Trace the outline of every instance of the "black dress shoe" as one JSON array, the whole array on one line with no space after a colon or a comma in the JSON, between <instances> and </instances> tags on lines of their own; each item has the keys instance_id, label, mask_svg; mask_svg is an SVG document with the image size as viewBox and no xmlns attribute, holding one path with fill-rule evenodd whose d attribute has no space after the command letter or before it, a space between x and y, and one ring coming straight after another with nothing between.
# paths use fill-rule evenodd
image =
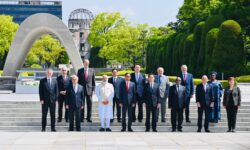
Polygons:
<instances>
[{"instance_id":1,"label":"black dress shoe","mask_svg":"<svg viewBox=\"0 0 250 150\"><path fill-rule=\"evenodd\" d=\"M72 129L67 130L70 132L75 131Z\"/></svg>"},{"instance_id":2,"label":"black dress shoe","mask_svg":"<svg viewBox=\"0 0 250 150\"><path fill-rule=\"evenodd\" d=\"M75 131L80 132L81 132L81 129L78 129Z\"/></svg>"},{"instance_id":3,"label":"black dress shoe","mask_svg":"<svg viewBox=\"0 0 250 150\"><path fill-rule=\"evenodd\" d=\"M106 132L111 132L112 130L110 128L106 128Z\"/></svg>"},{"instance_id":4,"label":"black dress shoe","mask_svg":"<svg viewBox=\"0 0 250 150\"><path fill-rule=\"evenodd\" d=\"M133 129L131 128L128 129L129 132L133 132Z\"/></svg>"},{"instance_id":5,"label":"black dress shoe","mask_svg":"<svg viewBox=\"0 0 250 150\"><path fill-rule=\"evenodd\" d=\"M178 129L179 132L182 132L182 129Z\"/></svg>"},{"instance_id":6,"label":"black dress shoe","mask_svg":"<svg viewBox=\"0 0 250 150\"><path fill-rule=\"evenodd\" d=\"M106 130L104 128L100 128L99 131L102 132Z\"/></svg>"},{"instance_id":7,"label":"black dress shoe","mask_svg":"<svg viewBox=\"0 0 250 150\"><path fill-rule=\"evenodd\" d=\"M127 130L124 128L120 130L122 131L120 132L125 132Z\"/></svg>"},{"instance_id":8,"label":"black dress shoe","mask_svg":"<svg viewBox=\"0 0 250 150\"><path fill-rule=\"evenodd\" d=\"M186 120L187 123L191 123L191 121L190 120Z\"/></svg>"},{"instance_id":9,"label":"black dress shoe","mask_svg":"<svg viewBox=\"0 0 250 150\"><path fill-rule=\"evenodd\" d=\"M232 129L232 132L235 133L235 131L236 130Z\"/></svg>"},{"instance_id":10,"label":"black dress shoe","mask_svg":"<svg viewBox=\"0 0 250 150\"><path fill-rule=\"evenodd\" d=\"M231 129L228 129L227 132L231 132Z\"/></svg>"},{"instance_id":11,"label":"black dress shoe","mask_svg":"<svg viewBox=\"0 0 250 150\"><path fill-rule=\"evenodd\" d=\"M84 121L82 118L81 122L83 123Z\"/></svg>"},{"instance_id":12,"label":"black dress shoe","mask_svg":"<svg viewBox=\"0 0 250 150\"><path fill-rule=\"evenodd\" d=\"M176 129L172 129L172 132L176 132Z\"/></svg>"},{"instance_id":13,"label":"black dress shoe","mask_svg":"<svg viewBox=\"0 0 250 150\"><path fill-rule=\"evenodd\" d=\"M116 119L118 120L116 121L120 123L121 121L121 119Z\"/></svg>"},{"instance_id":14,"label":"black dress shoe","mask_svg":"<svg viewBox=\"0 0 250 150\"><path fill-rule=\"evenodd\" d=\"M92 123L92 120L91 119L87 119L88 124L89 123Z\"/></svg>"},{"instance_id":15,"label":"black dress shoe","mask_svg":"<svg viewBox=\"0 0 250 150\"><path fill-rule=\"evenodd\" d=\"M141 123L143 121L141 120L137 120Z\"/></svg>"},{"instance_id":16,"label":"black dress shoe","mask_svg":"<svg viewBox=\"0 0 250 150\"><path fill-rule=\"evenodd\" d=\"M206 130L204 131L208 133L212 132L208 129Z\"/></svg>"},{"instance_id":17,"label":"black dress shoe","mask_svg":"<svg viewBox=\"0 0 250 150\"><path fill-rule=\"evenodd\" d=\"M113 123L114 121L114 119L110 119L110 122Z\"/></svg>"},{"instance_id":18,"label":"black dress shoe","mask_svg":"<svg viewBox=\"0 0 250 150\"><path fill-rule=\"evenodd\" d=\"M167 121L165 120L161 120L161 122L165 123Z\"/></svg>"},{"instance_id":19,"label":"black dress shoe","mask_svg":"<svg viewBox=\"0 0 250 150\"><path fill-rule=\"evenodd\" d=\"M56 129L51 129L52 132L56 132Z\"/></svg>"},{"instance_id":20,"label":"black dress shoe","mask_svg":"<svg viewBox=\"0 0 250 150\"><path fill-rule=\"evenodd\" d=\"M57 122L62 122L61 118L60 120L59 118Z\"/></svg>"},{"instance_id":21,"label":"black dress shoe","mask_svg":"<svg viewBox=\"0 0 250 150\"><path fill-rule=\"evenodd\" d=\"M47 130L43 129L42 128L41 132L45 132Z\"/></svg>"},{"instance_id":22,"label":"black dress shoe","mask_svg":"<svg viewBox=\"0 0 250 150\"><path fill-rule=\"evenodd\" d=\"M159 132L155 129L153 129L153 132Z\"/></svg>"},{"instance_id":23,"label":"black dress shoe","mask_svg":"<svg viewBox=\"0 0 250 150\"><path fill-rule=\"evenodd\" d=\"M67 120L65 120L65 122L70 122Z\"/></svg>"},{"instance_id":24,"label":"black dress shoe","mask_svg":"<svg viewBox=\"0 0 250 150\"><path fill-rule=\"evenodd\" d=\"M201 132L201 129L198 129L197 132Z\"/></svg>"},{"instance_id":25,"label":"black dress shoe","mask_svg":"<svg viewBox=\"0 0 250 150\"><path fill-rule=\"evenodd\" d=\"M150 130L151 129L146 129L145 132L149 132Z\"/></svg>"}]
</instances>

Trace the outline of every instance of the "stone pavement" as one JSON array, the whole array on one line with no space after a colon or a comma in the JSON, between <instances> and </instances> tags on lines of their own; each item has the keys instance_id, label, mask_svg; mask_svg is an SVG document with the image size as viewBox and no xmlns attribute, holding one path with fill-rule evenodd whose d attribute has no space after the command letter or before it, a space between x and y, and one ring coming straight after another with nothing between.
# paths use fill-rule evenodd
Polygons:
<instances>
[{"instance_id":1,"label":"stone pavement","mask_svg":"<svg viewBox=\"0 0 250 150\"><path fill-rule=\"evenodd\" d=\"M18 133L14 133L0 132L0 149L3 150L128 150L132 149L141 150L157 150L180 149L193 149L191 150L200 149L198 150L205 149L213 150L211 149L242 150L246 150L250 149L250 133L137 133L108 133L88 132L74 133L76 132L67 133L63 132L57 133L32 133L34 132L24 133L20 132Z\"/></svg>"}]
</instances>

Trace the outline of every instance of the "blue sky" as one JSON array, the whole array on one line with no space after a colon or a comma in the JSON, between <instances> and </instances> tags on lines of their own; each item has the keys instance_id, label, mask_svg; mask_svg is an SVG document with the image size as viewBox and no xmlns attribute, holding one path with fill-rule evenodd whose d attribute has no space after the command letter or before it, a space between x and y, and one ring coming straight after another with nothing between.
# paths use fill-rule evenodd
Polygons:
<instances>
[{"instance_id":1,"label":"blue sky","mask_svg":"<svg viewBox=\"0 0 250 150\"><path fill-rule=\"evenodd\" d=\"M151 26L163 26L172 21L176 21L176 17L179 7L181 7L183 0L62 0L63 4L63 20L67 25L67 22L70 12L78 8L84 8L89 10L93 12L94 16L101 12L121 12L122 15L127 18L127 20L133 23L134 24L138 24L147 23Z\"/></svg>"}]
</instances>

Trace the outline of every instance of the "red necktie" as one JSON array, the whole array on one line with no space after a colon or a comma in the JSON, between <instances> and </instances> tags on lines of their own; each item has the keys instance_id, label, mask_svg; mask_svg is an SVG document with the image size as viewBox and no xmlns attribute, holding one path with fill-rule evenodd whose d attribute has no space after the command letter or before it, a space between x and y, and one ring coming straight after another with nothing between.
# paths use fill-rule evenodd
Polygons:
<instances>
[{"instance_id":1,"label":"red necktie","mask_svg":"<svg viewBox=\"0 0 250 150\"><path fill-rule=\"evenodd\" d=\"M126 90L128 93L129 89L129 84L130 83L126 82Z\"/></svg>"},{"instance_id":2,"label":"red necktie","mask_svg":"<svg viewBox=\"0 0 250 150\"><path fill-rule=\"evenodd\" d=\"M85 81L89 80L88 79L88 70L86 68L85 75Z\"/></svg>"}]
</instances>

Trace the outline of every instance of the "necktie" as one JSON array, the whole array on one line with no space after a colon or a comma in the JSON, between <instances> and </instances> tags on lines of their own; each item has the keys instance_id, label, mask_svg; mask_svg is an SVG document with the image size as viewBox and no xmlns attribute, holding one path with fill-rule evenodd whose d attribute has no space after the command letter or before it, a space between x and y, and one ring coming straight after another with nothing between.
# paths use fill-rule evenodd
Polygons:
<instances>
[{"instance_id":1,"label":"necktie","mask_svg":"<svg viewBox=\"0 0 250 150\"><path fill-rule=\"evenodd\" d=\"M160 85L161 81L161 75L159 75L159 79L158 77L159 80L158 82Z\"/></svg>"},{"instance_id":2,"label":"necktie","mask_svg":"<svg viewBox=\"0 0 250 150\"><path fill-rule=\"evenodd\" d=\"M179 92L179 85L177 85L177 92Z\"/></svg>"},{"instance_id":3,"label":"necktie","mask_svg":"<svg viewBox=\"0 0 250 150\"><path fill-rule=\"evenodd\" d=\"M114 85L116 82L116 78L114 78Z\"/></svg>"},{"instance_id":4,"label":"necktie","mask_svg":"<svg viewBox=\"0 0 250 150\"><path fill-rule=\"evenodd\" d=\"M138 82L139 77L139 73L136 73L136 82Z\"/></svg>"},{"instance_id":5,"label":"necktie","mask_svg":"<svg viewBox=\"0 0 250 150\"><path fill-rule=\"evenodd\" d=\"M126 90L128 93L129 89L129 82L127 80L126 85Z\"/></svg>"},{"instance_id":6,"label":"necktie","mask_svg":"<svg viewBox=\"0 0 250 150\"><path fill-rule=\"evenodd\" d=\"M52 86L51 81L51 77L49 80L49 86L51 89Z\"/></svg>"},{"instance_id":7,"label":"necktie","mask_svg":"<svg viewBox=\"0 0 250 150\"><path fill-rule=\"evenodd\" d=\"M204 86L204 90L206 93L206 84L202 85Z\"/></svg>"},{"instance_id":8,"label":"necktie","mask_svg":"<svg viewBox=\"0 0 250 150\"><path fill-rule=\"evenodd\" d=\"M151 83L150 88L151 86L151 91L153 91L153 83Z\"/></svg>"},{"instance_id":9,"label":"necktie","mask_svg":"<svg viewBox=\"0 0 250 150\"><path fill-rule=\"evenodd\" d=\"M88 79L88 69L86 69L85 74L85 81L89 80Z\"/></svg>"},{"instance_id":10,"label":"necktie","mask_svg":"<svg viewBox=\"0 0 250 150\"><path fill-rule=\"evenodd\" d=\"M186 81L186 73L184 73L183 76L184 81Z\"/></svg>"}]
</instances>

